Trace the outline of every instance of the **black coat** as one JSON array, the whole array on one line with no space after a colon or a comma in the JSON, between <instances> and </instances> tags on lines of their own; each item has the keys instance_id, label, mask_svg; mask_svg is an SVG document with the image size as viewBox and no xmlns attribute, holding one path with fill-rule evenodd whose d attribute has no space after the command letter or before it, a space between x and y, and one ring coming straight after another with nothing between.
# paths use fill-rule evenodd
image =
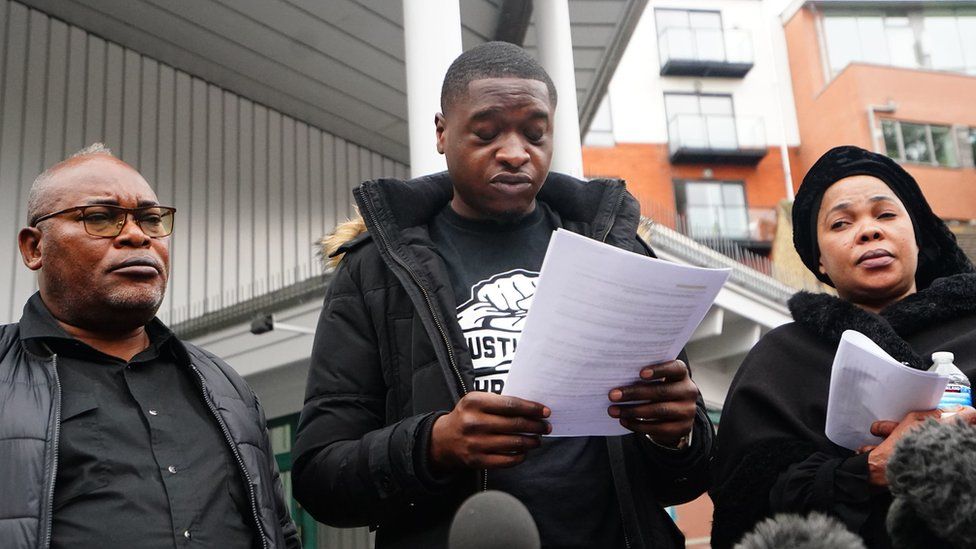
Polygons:
<instances>
[{"instance_id":1,"label":"black coat","mask_svg":"<svg viewBox=\"0 0 976 549\"><path fill-rule=\"evenodd\" d=\"M385 180L366 182L354 192L368 231L339 249L345 253L329 289L314 343L305 404L298 427L293 474L296 498L320 521L337 526L376 526L378 547L443 547L448 527L461 501L486 485L484 471L459 475L445 482L433 479L426 465L429 431L435 416L448 412L473 385L473 367L455 314L455 299L445 264L430 242L427 224L452 198L452 185L446 172L409 181ZM644 438L633 435L607 438L611 465L625 530L633 547L683 547L683 538L660 505L687 501L704 492L712 429L700 399L691 450L677 455L655 447ZM556 214L562 227L641 254L651 253L636 235L640 207L619 181L586 182L551 173L538 196Z\"/></svg>"},{"instance_id":2,"label":"black coat","mask_svg":"<svg viewBox=\"0 0 976 549\"><path fill-rule=\"evenodd\" d=\"M870 490L867 480L867 454L858 455L829 441L824 434L831 365L841 334L846 329L858 330L871 338L896 359L926 369L932 352L947 351L955 353L955 364L972 380L976 379L976 274L960 274L937 279L931 286L888 307L875 316L833 296L798 293L789 303L795 322L770 331L748 355L732 383L719 430L711 495L715 505L712 544L717 549L730 547L759 520L780 512L824 511L840 519L852 531L861 535L870 548L890 547L884 522L891 495Z\"/></svg>"},{"instance_id":3,"label":"black coat","mask_svg":"<svg viewBox=\"0 0 976 549\"><path fill-rule=\"evenodd\" d=\"M17 323L0 326L0 495L0 546L4 549L46 549L50 544L55 474L57 470L61 411L61 385L56 366L58 357L36 341L25 337ZM263 549L300 549L301 541L286 504L276 460L268 437L264 412L251 389L231 367L215 356L191 344L176 340L174 344L179 365L192 371L191 376L199 382L200 395L225 434L225 441L239 465L242 481L246 480L251 511L258 528L255 538Z\"/></svg>"}]
</instances>

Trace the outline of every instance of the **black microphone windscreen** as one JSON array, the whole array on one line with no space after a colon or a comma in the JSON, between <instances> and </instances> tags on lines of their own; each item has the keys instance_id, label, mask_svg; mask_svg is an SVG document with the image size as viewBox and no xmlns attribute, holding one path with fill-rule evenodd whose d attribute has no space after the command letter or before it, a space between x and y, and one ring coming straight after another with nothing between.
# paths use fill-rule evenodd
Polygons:
<instances>
[{"instance_id":1,"label":"black microphone windscreen","mask_svg":"<svg viewBox=\"0 0 976 549\"><path fill-rule=\"evenodd\" d=\"M761 522L736 545L734 549L866 549L863 540L849 531L836 519L817 513L811 513L808 517L792 514L781 514Z\"/></svg>"},{"instance_id":2,"label":"black microphone windscreen","mask_svg":"<svg viewBox=\"0 0 976 549\"><path fill-rule=\"evenodd\" d=\"M927 424L907 434L898 443L887 465L886 474L893 500L887 519L888 532L894 546L898 548L918 548L931 549L935 540L943 540L941 547L976 548L976 427L960 422L938 423L930 420Z\"/></svg>"},{"instance_id":3,"label":"black microphone windscreen","mask_svg":"<svg viewBox=\"0 0 976 549\"><path fill-rule=\"evenodd\" d=\"M453 549L539 549L541 545L538 530L532 517L525 505L509 494L498 491L487 491L478 493L470 497L461 505L454 518L450 528L448 548Z\"/></svg>"}]
</instances>

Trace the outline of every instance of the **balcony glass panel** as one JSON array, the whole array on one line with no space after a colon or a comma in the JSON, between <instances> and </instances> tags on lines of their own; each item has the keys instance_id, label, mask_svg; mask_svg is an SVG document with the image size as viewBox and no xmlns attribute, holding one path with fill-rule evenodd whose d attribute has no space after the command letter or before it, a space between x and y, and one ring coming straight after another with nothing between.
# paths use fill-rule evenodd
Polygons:
<instances>
[{"instance_id":1,"label":"balcony glass panel","mask_svg":"<svg viewBox=\"0 0 976 549\"><path fill-rule=\"evenodd\" d=\"M678 115L673 119L669 129L674 130L672 133L672 143L677 135L677 143L681 146L702 149L710 148L705 118L699 115Z\"/></svg>"},{"instance_id":2,"label":"balcony glass panel","mask_svg":"<svg viewBox=\"0 0 976 549\"><path fill-rule=\"evenodd\" d=\"M750 239L749 216L745 203L744 192L741 184L717 182L689 182L684 184L686 228L691 237L706 239L719 238Z\"/></svg>"},{"instance_id":3,"label":"balcony glass panel","mask_svg":"<svg viewBox=\"0 0 976 549\"><path fill-rule=\"evenodd\" d=\"M669 138L672 152L681 148L719 150L766 149L764 126L760 117L740 117L729 115L698 115L684 114L673 116L669 122Z\"/></svg>"},{"instance_id":4,"label":"balcony glass panel","mask_svg":"<svg viewBox=\"0 0 976 549\"><path fill-rule=\"evenodd\" d=\"M697 51L696 59L711 61L725 61L726 57L725 53L723 32L719 29L695 29L695 39Z\"/></svg>"},{"instance_id":5,"label":"balcony glass panel","mask_svg":"<svg viewBox=\"0 0 976 549\"><path fill-rule=\"evenodd\" d=\"M749 226L747 213L744 206L727 206L722 209L722 216L721 220L722 228L722 235L728 238L739 239L749 239Z\"/></svg>"},{"instance_id":6,"label":"balcony glass panel","mask_svg":"<svg viewBox=\"0 0 976 549\"><path fill-rule=\"evenodd\" d=\"M731 116L725 115L705 115L706 129L710 144L709 148L718 149L734 149L738 148L738 141L736 131L735 119Z\"/></svg>"}]
</instances>

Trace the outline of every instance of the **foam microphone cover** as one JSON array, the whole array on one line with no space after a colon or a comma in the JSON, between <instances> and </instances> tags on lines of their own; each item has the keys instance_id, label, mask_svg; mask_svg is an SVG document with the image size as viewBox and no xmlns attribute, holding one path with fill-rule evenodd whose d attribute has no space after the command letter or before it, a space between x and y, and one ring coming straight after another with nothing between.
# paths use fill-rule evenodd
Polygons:
<instances>
[{"instance_id":1,"label":"foam microphone cover","mask_svg":"<svg viewBox=\"0 0 976 549\"><path fill-rule=\"evenodd\" d=\"M939 423L931 421L922 427L905 435L898 443L887 465L886 473L893 501L888 513L887 526L893 546L900 549L965 548L976 548L976 427L962 422Z\"/></svg>"},{"instance_id":2,"label":"foam microphone cover","mask_svg":"<svg viewBox=\"0 0 976 549\"><path fill-rule=\"evenodd\" d=\"M461 505L454 518L450 528L448 549L540 549L541 543L537 527L527 508L517 499L509 494L498 491L487 491L478 493L470 497Z\"/></svg>"},{"instance_id":3,"label":"foam microphone cover","mask_svg":"<svg viewBox=\"0 0 976 549\"><path fill-rule=\"evenodd\" d=\"M849 531L837 520L819 513L812 513L806 517L793 514L779 514L760 523L736 545L734 549L866 549L862 539Z\"/></svg>"}]
</instances>

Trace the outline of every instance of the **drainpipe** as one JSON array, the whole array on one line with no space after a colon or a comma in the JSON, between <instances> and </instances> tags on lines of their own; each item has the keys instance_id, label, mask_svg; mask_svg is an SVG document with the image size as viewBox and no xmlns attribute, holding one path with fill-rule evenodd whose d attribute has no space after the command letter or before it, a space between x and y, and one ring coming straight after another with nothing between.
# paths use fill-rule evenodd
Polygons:
<instances>
[{"instance_id":1,"label":"drainpipe","mask_svg":"<svg viewBox=\"0 0 976 549\"><path fill-rule=\"evenodd\" d=\"M771 72L773 76L771 85L779 118L780 140L779 147L784 178L784 182L787 199L792 202L795 196L793 186L792 174L787 141L787 130L785 122L786 113L784 111L781 95L779 70L775 54L778 51L773 41L766 3L761 6L762 15L765 26L762 32L766 35L767 49L770 53Z\"/></svg>"},{"instance_id":2,"label":"drainpipe","mask_svg":"<svg viewBox=\"0 0 976 549\"><path fill-rule=\"evenodd\" d=\"M867 109L870 135L872 140L872 150L877 153L884 154L881 144L881 140L883 137L883 131L877 127L877 120L876 113L891 114L896 111L896 103L890 100L886 104L880 105L868 105Z\"/></svg>"}]
</instances>

